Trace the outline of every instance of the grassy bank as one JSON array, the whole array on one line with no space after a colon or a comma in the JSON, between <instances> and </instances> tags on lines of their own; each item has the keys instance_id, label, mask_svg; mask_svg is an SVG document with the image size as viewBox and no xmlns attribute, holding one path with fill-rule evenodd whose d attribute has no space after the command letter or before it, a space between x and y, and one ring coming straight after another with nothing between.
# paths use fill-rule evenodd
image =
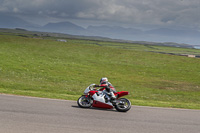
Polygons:
<instances>
[{"instance_id":1,"label":"grassy bank","mask_svg":"<svg viewBox=\"0 0 200 133\"><path fill-rule=\"evenodd\" d=\"M76 100L82 94L84 90L89 84L94 83L98 84L101 77L108 77L110 81L116 88L119 91L125 90L130 92L129 98L134 105L136 105L170 107L195 109L200 109L200 59L196 58L189 58L180 56L170 55L148 52L156 48L156 50L181 52L188 51L193 52L193 50L187 49L163 47L156 46L146 47L143 45L102 42L83 40L72 40L68 39L67 43L59 42L49 39L48 40L42 39L30 38L8 35L0 35L0 93L23 95L63 99ZM200 53L198 50L194 50L195 54Z\"/></svg>"}]
</instances>

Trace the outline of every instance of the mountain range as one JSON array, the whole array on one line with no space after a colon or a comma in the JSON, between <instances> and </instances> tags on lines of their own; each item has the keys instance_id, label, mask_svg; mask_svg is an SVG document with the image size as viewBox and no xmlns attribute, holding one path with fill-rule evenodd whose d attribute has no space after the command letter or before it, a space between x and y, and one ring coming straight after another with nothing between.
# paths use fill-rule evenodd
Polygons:
<instances>
[{"instance_id":1,"label":"mountain range","mask_svg":"<svg viewBox=\"0 0 200 133\"><path fill-rule=\"evenodd\" d=\"M198 30L192 29L184 29L160 28L148 30L143 30L135 28L126 28L119 26L109 26L105 25L97 26L89 26L86 28L79 26L70 22L49 23L43 26L40 26L26 21L20 18L11 16L4 15L0 14L0 28L24 28L28 30L51 32L63 33L75 35L92 36L96 36L107 37L115 39L120 39L136 41L141 41L162 42L170 42L183 43L196 45L200 45L200 33Z\"/></svg>"},{"instance_id":2,"label":"mountain range","mask_svg":"<svg viewBox=\"0 0 200 133\"><path fill-rule=\"evenodd\" d=\"M26 21L20 18L13 16L6 15L2 14L0 14L0 28L23 28L32 29L39 28L40 26Z\"/></svg>"}]
</instances>

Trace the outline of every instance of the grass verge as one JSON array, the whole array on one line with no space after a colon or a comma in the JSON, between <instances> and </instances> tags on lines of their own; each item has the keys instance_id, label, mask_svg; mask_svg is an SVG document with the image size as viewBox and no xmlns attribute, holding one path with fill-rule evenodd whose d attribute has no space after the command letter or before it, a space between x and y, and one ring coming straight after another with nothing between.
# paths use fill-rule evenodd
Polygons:
<instances>
[{"instance_id":1,"label":"grass verge","mask_svg":"<svg viewBox=\"0 0 200 133\"><path fill-rule=\"evenodd\" d=\"M200 109L200 60L197 58L192 58L148 52L144 45L132 44L132 48L128 49L123 49L127 44L82 40L72 40L68 39L67 43L59 42L49 39L48 40L22 37L9 35L0 35L0 93L23 95L39 97L54 98L59 99L76 100L82 94L84 90L89 84L94 83L98 84L101 77L108 77L110 82L116 87L117 91L129 91L130 95L126 97L131 100L132 104L136 105L179 108ZM156 50L169 51L169 47L162 47L156 46ZM187 51L189 49L170 48L171 50L179 52ZM196 54L200 51L195 51Z\"/></svg>"}]
</instances>

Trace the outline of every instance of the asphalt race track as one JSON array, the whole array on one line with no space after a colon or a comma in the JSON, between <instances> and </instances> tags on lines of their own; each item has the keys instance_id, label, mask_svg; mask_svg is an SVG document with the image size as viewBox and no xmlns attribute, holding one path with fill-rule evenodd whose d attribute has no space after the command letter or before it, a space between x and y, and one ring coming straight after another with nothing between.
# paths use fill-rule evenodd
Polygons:
<instances>
[{"instance_id":1,"label":"asphalt race track","mask_svg":"<svg viewBox=\"0 0 200 133\"><path fill-rule=\"evenodd\" d=\"M131 110L126 113L121 113L114 110L106 110L93 108L87 109L82 109L77 106L76 101L56 100L37 98L19 96L5 95L0 94L0 133L200 133L200 110L171 109L165 108L142 107L138 106L132 106Z\"/></svg>"}]
</instances>

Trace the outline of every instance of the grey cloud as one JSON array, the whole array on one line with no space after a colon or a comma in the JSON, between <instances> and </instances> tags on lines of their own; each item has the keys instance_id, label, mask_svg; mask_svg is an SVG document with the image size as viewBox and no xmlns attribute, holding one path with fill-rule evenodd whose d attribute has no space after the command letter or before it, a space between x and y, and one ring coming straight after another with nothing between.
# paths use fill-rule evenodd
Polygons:
<instances>
[{"instance_id":1,"label":"grey cloud","mask_svg":"<svg viewBox=\"0 0 200 133\"><path fill-rule=\"evenodd\" d=\"M200 8L200 1L198 0L137 0L33 0L29 1L25 0L0 0L1 4L0 5L0 12L6 13L4 12L12 13L18 15L24 15L43 16L55 18L61 18L66 19L70 18L77 19L83 19L101 21L117 22L121 23L138 24L148 24L165 26L172 25L178 25L196 27L200 27L200 14L199 16Z\"/></svg>"}]
</instances>

